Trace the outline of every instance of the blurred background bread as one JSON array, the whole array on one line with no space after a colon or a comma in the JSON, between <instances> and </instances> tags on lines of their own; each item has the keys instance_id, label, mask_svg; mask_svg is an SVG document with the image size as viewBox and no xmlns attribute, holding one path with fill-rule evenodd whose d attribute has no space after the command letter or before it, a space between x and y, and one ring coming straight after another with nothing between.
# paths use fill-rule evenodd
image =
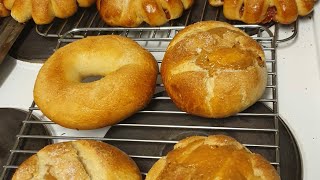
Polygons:
<instances>
[{"instance_id":1,"label":"blurred background bread","mask_svg":"<svg viewBox=\"0 0 320 180\"><path fill-rule=\"evenodd\" d=\"M4 0L0 0L0 17L5 17L10 15L10 11L9 10L5 8L3 1Z\"/></svg>"},{"instance_id":2,"label":"blurred background bread","mask_svg":"<svg viewBox=\"0 0 320 180\"><path fill-rule=\"evenodd\" d=\"M184 10L190 8L194 1L195 0L132 0L97 0L97 9L99 10L101 18L109 25L114 26L135 27L140 25L144 21L152 26L159 26L164 24L173 19L179 18L182 14Z\"/></svg>"},{"instance_id":3,"label":"blurred background bread","mask_svg":"<svg viewBox=\"0 0 320 180\"><path fill-rule=\"evenodd\" d=\"M78 4L81 7L88 7L95 3L96 0L3 0L5 7L9 10L11 10L11 15L14 19L20 23L26 22L32 18L36 24L48 24L52 22L55 17L62 18L67 18L75 14L78 8Z\"/></svg>"},{"instance_id":4,"label":"blurred background bread","mask_svg":"<svg viewBox=\"0 0 320 180\"><path fill-rule=\"evenodd\" d=\"M166 91L178 108L190 114L211 118L217 118L228 117L244 110L255 103L263 94L267 83L267 72L264 53L260 45L245 33L229 24L215 21L207 21L193 24L178 33L170 43L164 57L161 68L161 74Z\"/></svg>"},{"instance_id":5,"label":"blurred background bread","mask_svg":"<svg viewBox=\"0 0 320 180\"><path fill-rule=\"evenodd\" d=\"M12 179L15 180L27 180L31 179L44 180L55 179L57 180L68 179L114 180L122 179L131 180L140 180L141 176L140 172L134 161L123 152L115 147L102 142L90 140L79 140L77 141L73 141L53 144L45 147L22 163L16 171Z\"/></svg>"},{"instance_id":6,"label":"blurred background bread","mask_svg":"<svg viewBox=\"0 0 320 180\"><path fill-rule=\"evenodd\" d=\"M181 140L175 145L173 150L168 153L167 156L163 157L155 163L147 175L146 180L162 180L191 179L199 179L243 180L279 180L280 178L273 166L259 154L252 153L246 148L234 139L230 137L221 135L208 136L210 137L198 136L194 136Z\"/></svg>"},{"instance_id":7,"label":"blurred background bread","mask_svg":"<svg viewBox=\"0 0 320 180\"><path fill-rule=\"evenodd\" d=\"M223 5L223 12L226 18L233 20L237 20L242 21L246 23L252 24L259 23L265 23L269 22L273 20L280 23L285 24L289 24L297 20L298 16L305 16L309 14L313 9L314 5L316 1L314 0L244 0L246 1L240 0L209 0L209 3L214 6L219 6Z\"/></svg>"}]
</instances>

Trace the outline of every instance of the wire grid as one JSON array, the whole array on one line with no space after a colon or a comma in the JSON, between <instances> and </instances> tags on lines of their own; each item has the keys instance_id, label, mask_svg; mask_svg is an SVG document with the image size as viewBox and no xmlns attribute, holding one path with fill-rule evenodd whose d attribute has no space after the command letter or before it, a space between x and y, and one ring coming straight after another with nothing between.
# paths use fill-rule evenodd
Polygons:
<instances>
[{"instance_id":1,"label":"wire grid","mask_svg":"<svg viewBox=\"0 0 320 180\"><path fill-rule=\"evenodd\" d=\"M246 138L240 141L248 148L263 155L269 156L269 160L277 169L280 174L280 159L279 130L277 85L276 74L277 76L276 61L276 46L275 32L272 32L267 28L257 25L237 25L235 26L247 32L257 31L252 37L262 45L267 59L268 75L268 82L265 95L257 102L268 105L268 111L263 111L249 110L236 114L233 118L240 118L241 122L249 121L243 125L235 123L238 120L218 120L202 119L201 122L208 121L217 123L213 125L197 123L191 125L175 122L164 123L138 122L129 119L114 126L110 129L117 128L124 129L128 128L132 129L137 128L141 131L147 131L152 129L189 131L209 131L208 134L225 133L234 137L239 140L241 133L248 133L260 142L246 142ZM49 140L53 143L60 141L82 139L91 139L104 141L113 144L128 153L139 165L139 161L150 161L149 164L153 164L158 159L165 154L162 148L157 147L161 152L154 154L145 154L142 152L129 152L118 143L131 144L141 146L141 144L160 144L165 146L170 145L170 149L180 139L169 139L153 138L146 136L136 138L128 134L122 133L121 137L113 136L98 137L92 136L88 137L70 136L66 136L55 134L46 135L32 134L28 134L27 127L34 125L50 126L55 124L49 120L34 121L30 119L32 114L39 114L40 111L34 103L31 104L28 115L24 121L13 148L10 152L10 155L1 177L3 178L12 175L13 171L22 161L42 148L42 147L27 149L23 146L26 140ZM151 52L156 58L160 66L168 43L182 27L177 27L173 28L147 28L143 29L137 28L129 29L116 29L122 32L118 34L132 38ZM159 108L147 108L137 113L135 116L146 116L150 118L160 117L164 115L170 117L177 116L181 118L186 122L190 115L175 108L167 109L166 105ZM75 38L71 33L89 33L91 32L101 34L115 34L114 29L107 29L98 29L97 33L95 29L73 30L62 36L58 41L57 48L61 47L80 38L80 37ZM164 104L172 102L165 92L163 85L160 78L158 78L156 92L150 104L157 103ZM143 167L142 174L145 176L150 166ZM18 156L23 156L20 161L16 161ZM272 139L272 141L264 142L266 138ZM193 118L200 119L202 118L190 116ZM262 121L266 122L261 124Z\"/></svg>"},{"instance_id":2,"label":"wire grid","mask_svg":"<svg viewBox=\"0 0 320 180\"><path fill-rule=\"evenodd\" d=\"M71 35L75 38L83 38L89 34L84 30L95 31L96 34L90 34L93 35L98 35L102 32L98 31L104 29L108 29L111 31L116 31L113 33L120 33L124 31L129 28L109 27L100 17L99 13L94 5L90 8L80 8L75 15L67 19L55 19L51 24L45 25L37 25L36 30L39 35L46 37L60 38L66 34ZM210 20L220 21L227 22L231 24L236 25L240 24L245 25L242 22L229 20L224 17L222 7L214 7L210 6L208 0L196 0L193 6L189 9L185 11L180 18L172 20L158 28L173 29L183 27L196 22ZM292 34L288 33L288 37L281 39L277 40L278 43L285 42L290 40L294 38L297 34L297 22L295 22L291 25L292 27ZM147 30L150 26L146 23L142 23L138 28L139 29ZM82 34L73 34L67 32L71 31L76 31L79 30L83 32ZM265 26L270 27L275 23L271 22L272 23L265 24Z\"/></svg>"},{"instance_id":3,"label":"wire grid","mask_svg":"<svg viewBox=\"0 0 320 180\"><path fill-rule=\"evenodd\" d=\"M70 30L75 29L90 28L88 29L95 28L108 28L113 29L113 27L109 27L100 17L98 12L95 6L89 8L80 8L76 14L70 18L62 20L63 19L57 19L48 25L39 25L35 28L39 35L46 37L60 37L64 34ZM209 19L214 20L218 20L221 14L221 8L214 8L208 5L208 0L198 0L192 8L188 10L184 11L183 15L178 19L172 20L161 26L164 27L170 27L170 28L178 26L185 26L191 23L204 20L207 17L205 16L211 14ZM145 23L140 24L140 28L145 28L150 27ZM85 34L77 36L81 38Z\"/></svg>"},{"instance_id":4,"label":"wire grid","mask_svg":"<svg viewBox=\"0 0 320 180\"><path fill-rule=\"evenodd\" d=\"M249 34L262 45L265 53L268 70L268 82L265 94L254 107L263 105L267 105L267 110L260 110L256 108L246 110L237 114L229 119L223 120L214 120L191 116L175 108L170 99L166 94L160 77L158 79L156 92L149 106L145 109L137 113L134 117L124 121L112 127L105 137L89 136L85 137L75 136L69 136L52 133L48 135L30 134L28 130L31 126L39 125L45 127L54 126L58 126L49 120L43 119L39 121L31 120L31 115L42 113L33 102L30 107L28 114L23 123L7 162L1 175L1 179L10 177L19 164L28 157L42 148L40 147L25 148L26 141L33 141L48 140L52 143L60 141L82 139L87 139L100 140L114 145L126 152L131 157L136 161L143 175L146 175L152 164L162 156L166 154L181 137L171 138L160 136L153 137L154 130L167 131L176 134L183 132L192 132L186 135L202 135L205 131L205 135L222 133L234 137L254 152L258 152L267 158L276 168L280 174L280 154L279 131L278 107L276 53L277 33L277 24L273 30L264 26L256 25L234 25ZM88 36L94 36L108 34L113 34L125 36L131 38L150 51L156 58L159 66L161 66L162 58L167 46L178 31L194 21L208 20L208 12L214 11L216 13L210 13L209 19L217 20L221 20L221 8L208 7L208 1L201 1L203 4L186 12L180 20L170 21L167 25L160 27L149 27L143 24L143 27L133 28L106 27L99 17L97 13L93 13L93 17L89 22L86 18L91 9L79 11L79 21L69 20L61 20L62 26L56 26L53 24L43 27L37 26L38 33L47 37L59 37L56 49L57 49L69 43ZM150 133L150 136L145 134L140 137L124 133L120 135L107 135L118 129L123 132L134 130ZM155 149L156 153L152 153L141 151L132 151L127 149L136 149L150 147ZM156 123L151 122L150 119L164 118L166 119ZM201 11L200 16L194 19L192 13ZM70 22L75 22L76 26L72 26L70 30L67 27ZM88 22L89 26L80 26L84 20ZM147 121L143 121L135 120L146 116ZM186 123L193 119L197 121L194 123ZM166 120L172 118L179 118L175 121ZM148 166L140 165L147 162ZM249 140L248 135L254 139ZM53 30L53 27L58 27L58 29ZM132 148L127 148L123 146L129 146Z\"/></svg>"}]
</instances>

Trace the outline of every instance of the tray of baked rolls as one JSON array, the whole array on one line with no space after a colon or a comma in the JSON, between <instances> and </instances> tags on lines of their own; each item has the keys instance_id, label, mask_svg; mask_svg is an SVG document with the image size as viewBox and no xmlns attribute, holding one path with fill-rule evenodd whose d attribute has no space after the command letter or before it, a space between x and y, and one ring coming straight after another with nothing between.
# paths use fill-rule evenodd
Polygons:
<instances>
[{"instance_id":1,"label":"tray of baked rolls","mask_svg":"<svg viewBox=\"0 0 320 180\"><path fill-rule=\"evenodd\" d=\"M276 50L273 33L267 28L257 25L233 26L219 22L205 21L172 33L173 40L169 41L136 39L137 44L132 41L136 35L128 36L110 35L92 36L78 40L72 38L59 41L56 51L45 63L37 78L34 91L35 102L29 109L29 114L23 122L23 127L17 136L18 140L12 149L2 177L13 177L17 179L26 175L24 168L31 161L42 156L45 166L55 167L55 162L66 165L65 159L50 162L57 157L46 157L52 153L46 150L51 148L50 144L61 145L55 152L65 148L71 153L78 144L59 144L82 139L79 143L96 143L89 140L101 141L118 148L127 155L129 162L118 160L121 165L131 164L132 168L124 168L124 173L133 173L132 177L143 178L156 179L154 174L158 165L154 166L159 158L161 163L166 155L175 154L172 148L179 149L179 143L188 142L187 148L200 150L190 154L190 161L199 161L199 165L177 164L162 173L160 180L166 176L173 179L186 176L189 170L184 167L194 167L189 177L195 177L200 172L205 177L227 177L229 170L236 178L239 170L244 177L255 176L252 170L246 171L246 167L256 169L251 162L250 153L253 159L259 156L257 163L263 163L267 168L261 171L271 173L270 177L266 175L268 179L278 179L278 174L284 179L299 179L301 175L301 166L299 150L292 135L277 113ZM193 31L194 26L205 28L212 26L209 30L182 40L172 47L174 51L168 51L169 48L181 32ZM30 133L30 126L42 126L48 131L47 135ZM176 67L172 67L170 58L179 57L183 60L189 60ZM185 76L176 75L182 79L171 83L169 74L164 71L173 71ZM45 139L49 143L44 147L25 145L31 142ZM251 61L240 63L236 60L231 66L223 62L234 58L244 61L247 57ZM243 54L234 49L243 47L242 43L247 43L248 54ZM261 33L249 36L242 31L250 28ZM59 177L54 169L43 171L51 176ZM199 148L192 147L193 141L199 142ZM39 120L30 119L31 114L39 116ZM218 64L212 64L212 58L218 58ZM216 90L211 95L206 91L211 88ZM212 54L210 48L222 50ZM91 174L93 170L84 169L84 173ZM81 159L80 163L87 167L86 161ZM109 167L105 172L116 171ZM216 167L214 161L223 163ZM238 36L243 36L243 40L236 40ZM218 97L212 103L206 99L212 99ZM206 174L213 171L218 174L212 175ZM233 151L240 154L232 157ZM214 86L221 87L222 91L214 88ZM79 160L79 156L69 155ZM115 161L108 158L104 162ZM78 154L83 150L75 149ZM220 81L219 78L231 78ZM227 142L224 146L218 142ZM223 89L230 89L227 94ZM236 100L240 93L242 98ZM96 168L110 165L100 165ZM224 59L226 52L228 59ZM213 145L206 145L212 141ZM229 147L232 143L236 147ZM211 152L211 148L218 148ZM218 152L223 154L213 155ZM33 172L35 177L37 172Z\"/></svg>"},{"instance_id":2,"label":"tray of baked rolls","mask_svg":"<svg viewBox=\"0 0 320 180\"><path fill-rule=\"evenodd\" d=\"M209 0L198 0L185 10L181 12L181 16L165 20L158 26L152 26L144 21L133 27L127 27L122 24L113 25L109 23L102 18L94 5L89 8L79 8L74 15L65 19L54 18L46 24L40 24L36 25L37 21L28 23L26 27L14 45L11 51L11 56L21 60L34 62L35 61L43 61L48 58L56 47L56 42L58 37L62 41L65 39L77 39L92 35L113 34L127 36L131 36L131 38L148 40L151 41L157 40L162 41L170 41L175 33L172 32L183 29L187 25L200 21L215 20L226 22L236 25L245 25L244 22L237 20L230 20L226 18L223 12L223 6L212 6ZM281 39L277 39L277 42L282 42L287 41L293 38L297 35L297 24L295 20L293 23L285 26L286 32L285 36L280 36ZM269 21L259 24L268 28L274 33L276 32L274 25L274 21ZM245 29L248 34L253 35L257 33L254 28ZM44 42L47 46L43 46ZM33 47L32 49L28 48L31 46Z\"/></svg>"},{"instance_id":3,"label":"tray of baked rolls","mask_svg":"<svg viewBox=\"0 0 320 180\"><path fill-rule=\"evenodd\" d=\"M186 26L200 21L213 20L227 22L231 24L243 24L251 22L250 24L262 24L267 27L271 27L274 23L270 14L273 9L271 8L267 9L255 15L259 17L254 20L250 16L240 18L240 15L231 15L236 17L229 17L229 15L224 13L224 7L221 2L219 3L212 0L199 0L191 5L191 1L186 2L184 7L180 11L176 12L178 10L166 10L167 5L154 5L157 10L161 12L155 13L157 18L153 19L162 19L162 21L155 21L151 18L152 14L150 13L139 15L139 12L134 13L143 18L134 20L134 24L128 24L126 19L122 19L120 18L112 21L108 19L111 15L112 12L98 11L96 6L92 6L89 8L80 8L72 17L65 19L55 19L47 24L38 24L35 29L38 34L45 37L61 37L65 35L71 35L70 31L74 32L73 37L83 37L88 35L88 30L95 34L100 34L107 29L117 34L125 34L132 30L126 27L133 27L138 29L145 30L151 27L157 26L168 30ZM292 28L287 37L282 37L283 42L295 37L297 33L296 23L295 18L298 18L294 14L290 21L286 22L281 21L282 23L289 24L288 27ZM124 14L129 12L127 8L133 8L138 5L128 5L128 7L120 8L115 8L119 11ZM239 5L241 7L235 7L237 10L244 7ZM248 14L252 13L248 7ZM104 1L101 1L102 6L106 6L108 5L103 5ZM79 29L82 33L76 33ZM124 29L118 28L120 27L125 27ZM247 6L252 6L250 3ZM296 14L302 14L300 12Z\"/></svg>"},{"instance_id":4,"label":"tray of baked rolls","mask_svg":"<svg viewBox=\"0 0 320 180\"><path fill-rule=\"evenodd\" d=\"M52 54L45 62L36 79L33 92L34 100L13 145L1 175L1 179L175 179L302 179L302 166L299 149L293 135L278 115L278 93L276 48L278 23L269 22L272 20L287 24L295 21L298 15L304 15L298 7L296 15L289 17L271 16L277 12L273 6L268 8L261 6L261 16L249 16L249 4L240 3L235 15L226 11L230 5L231 1L161 1L115 1L97 0L97 6L86 9L79 9L79 13L66 20L49 18L45 20L37 17L35 12L31 16L38 25L35 30L42 36L59 38ZM29 130L34 126L45 128L46 133L39 133ZM46 140L47 144L35 145L38 140ZM81 28L82 22L89 23L89 27ZM250 24L239 23L238 19L245 22ZM225 20L225 16L233 21ZM57 26L53 23L63 23ZM284 9L277 9L281 13Z\"/></svg>"}]
</instances>

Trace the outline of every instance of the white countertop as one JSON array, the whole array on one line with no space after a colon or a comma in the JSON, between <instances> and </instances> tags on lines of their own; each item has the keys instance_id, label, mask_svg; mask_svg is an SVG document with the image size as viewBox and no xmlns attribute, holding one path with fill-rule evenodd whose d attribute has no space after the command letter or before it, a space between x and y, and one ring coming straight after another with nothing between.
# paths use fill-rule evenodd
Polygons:
<instances>
[{"instance_id":1,"label":"white countertop","mask_svg":"<svg viewBox=\"0 0 320 180\"><path fill-rule=\"evenodd\" d=\"M298 142L301 152L303 160L304 180L315 179L320 179L320 170L319 172L320 162L318 156L318 152L320 152L320 118L320 22L320 5L318 2L313 19L307 18L300 20L299 31L298 37L293 41L279 45L277 53L278 66L279 110L281 116L290 128ZM15 60L9 57L0 66L0 107L14 107L22 109L26 109L30 106L33 99L32 92L34 83L37 73L42 64L33 64Z\"/></svg>"},{"instance_id":2,"label":"white countertop","mask_svg":"<svg viewBox=\"0 0 320 180\"><path fill-rule=\"evenodd\" d=\"M298 38L291 42L279 46L277 54L278 66L279 111L281 116L294 134L300 148L303 160L304 180L313 180L320 179L320 163L318 154L320 151L320 89L320 10L320 4L318 3L314 13L314 18L310 19L307 17L300 21Z\"/></svg>"}]
</instances>

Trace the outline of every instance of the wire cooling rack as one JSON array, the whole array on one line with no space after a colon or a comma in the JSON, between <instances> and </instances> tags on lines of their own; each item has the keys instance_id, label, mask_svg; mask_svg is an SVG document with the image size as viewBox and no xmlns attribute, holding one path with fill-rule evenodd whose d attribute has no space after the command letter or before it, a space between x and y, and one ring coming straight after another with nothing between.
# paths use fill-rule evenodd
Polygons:
<instances>
[{"instance_id":1,"label":"wire cooling rack","mask_svg":"<svg viewBox=\"0 0 320 180\"><path fill-rule=\"evenodd\" d=\"M30 106L28 115L23 122L22 126L1 176L2 179L10 177L14 171L22 161L42 148L42 147L25 148L26 141L47 139L51 144L60 141L83 139L89 139L100 140L114 145L126 152L136 161L143 175L145 175L155 161L168 152L177 141L187 136L196 135L225 134L234 137L251 150L261 154L270 161L280 174L281 159L279 130L278 95L276 50L278 25L272 23L273 27L257 25L245 25L224 19L220 8L215 8L208 6L208 1L203 1L197 1L193 8L185 12L180 19L171 21L162 27L149 27L145 24L137 28L107 27L101 20L94 8L88 9L81 9L76 16L66 20L55 20L52 24L44 26L37 26L37 31L41 36L58 38L57 49L69 43L88 36L96 36L106 34L116 34L131 38L150 51L156 58L160 66L167 46L177 32L190 23L205 20L221 20L226 21L245 31L261 45L265 53L268 71L268 82L264 96L252 107L229 118L216 120L192 116L178 110L171 101L165 92L160 76L158 77L156 92L149 106L126 120L114 126L103 136L83 136L56 133L55 127L59 126L44 117L39 121L30 119L33 114L42 114L34 103ZM44 127L48 130L50 135L30 134L28 128L34 125L39 125ZM296 28L294 28L293 35L281 41L289 40L296 35ZM79 131L79 135L83 132Z\"/></svg>"},{"instance_id":2,"label":"wire cooling rack","mask_svg":"<svg viewBox=\"0 0 320 180\"><path fill-rule=\"evenodd\" d=\"M94 136L80 137L76 135L68 136L63 135L53 132L49 135L28 134L26 130L29 125L43 125L49 129L55 129L49 127L54 125L51 121L47 120L36 121L30 120L31 114L37 114L41 113L34 103L29 109L29 114L24 121L8 160L3 172L2 177L12 174L13 170L22 162L16 160L18 156L24 155L25 158L41 149L43 147L37 147L33 149L25 149L23 145L26 140L32 140L47 139L54 143L61 140L89 139L102 140L117 146L134 158L142 170L142 174L146 174L151 165L162 155L164 155L164 149L168 149L181 138L179 135L189 132L186 136L191 135L224 133L232 136L239 140L252 151L262 153L280 173L279 126L277 98L276 61L275 53L276 51L274 33L267 28L257 25L237 25L237 27L249 32L256 31L257 33L251 37L259 42L262 46L266 55L268 71L268 83L265 95L256 105L244 112L239 113L235 116L228 119L220 120L203 119L188 115L175 108L170 99L166 94L162 83L159 77L155 94L149 106L132 117L125 121L112 127L106 136L98 137ZM182 27L177 27L173 29L161 28L131 29L120 34L134 39L151 52L156 58L160 66L167 44ZM177 135L176 138L159 136L155 137L151 135L141 134L141 136L130 135L130 131L135 129L140 132L147 132L152 129L155 130L150 134L162 134L162 131L168 131L167 134ZM74 41L78 39L70 34L65 34L58 42L57 48ZM128 152L128 149L138 149L146 144L150 148L155 150L152 153L143 151L137 152ZM112 33L109 29L99 29L99 34ZM134 148L126 147L120 143L129 144L138 146ZM84 33L80 30L75 30L68 33ZM85 33L95 32L95 29L91 29ZM164 118L160 121L151 119ZM117 132L120 127L122 134ZM157 147L150 147L153 143Z\"/></svg>"},{"instance_id":3,"label":"wire cooling rack","mask_svg":"<svg viewBox=\"0 0 320 180\"><path fill-rule=\"evenodd\" d=\"M74 38L80 38L84 37L88 35L86 30L91 30L95 29L95 35L101 34L100 29L109 29L109 31L114 31L114 33L121 33L121 31L126 32L128 28L123 28L111 27L106 24L100 17L95 5L90 8L80 8L77 13L73 16L67 19L55 19L51 24L45 25L40 25L36 26L36 30L38 34L45 37L49 37L58 38L64 36L65 34L74 35ZM224 17L222 7L214 7L210 6L208 0L196 0L193 6L188 10L184 11L183 15L179 19L172 20L158 28L171 29L175 29L180 27L184 27L188 25L196 22L209 20L222 21L227 22L231 24L237 25L241 24L244 25L242 22L229 20ZM288 36L282 39L277 40L277 42L285 42L292 39L296 36L298 31L296 22L291 25L292 29L291 33L288 33ZM138 28L143 30L149 27L145 22ZM80 34L71 34L67 32L71 31L75 31L78 30L84 33ZM265 24L265 26L269 27L275 24L272 21L271 23Z\"/></svg>"}]
</instances>

